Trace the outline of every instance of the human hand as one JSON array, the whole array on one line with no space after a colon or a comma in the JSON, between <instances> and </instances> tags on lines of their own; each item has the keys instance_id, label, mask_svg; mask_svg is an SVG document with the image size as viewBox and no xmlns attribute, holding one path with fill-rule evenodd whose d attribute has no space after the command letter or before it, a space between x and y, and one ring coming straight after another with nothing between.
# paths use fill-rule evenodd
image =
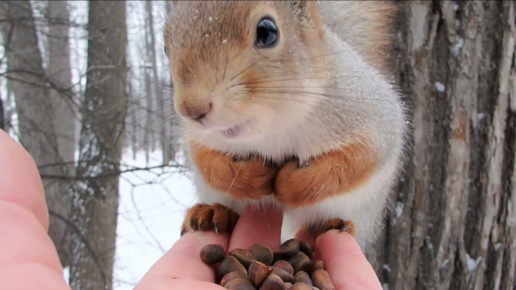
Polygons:
<instances>
[{"instance_id":1,"label":"human hand","mask_svg":"<svg viewBox=\"0 0 516 290\"><path fill-rule=\"evenodd\" d=\"M209 232L191 232L187 233L150 269L134 290L198 289L215 290L223 290L222 286L215 284L215 277L213 268L202 261L199 255L202 248L209 244L220 244L228 251L236 248L249 249L252 244L261 243L271 247L272 251L277 251L280 244L282 213L269 208L268 209L248 210L241 215L231 236ZM330 275L336 290L367 290L383 289L372 267L366 259L356 241L350 234L336 230L331 230L314 240L312 236L304 232L298 234L295 238L312 243L316 246L315 259L322 259L326 269Z\"/></svg>"},{"instance_id":2,"label":"human hand","mask_svg":"<svg viewBox=\"0 0 516 290\"><path fill-rule=\"evenodd\" d=\"M36 166L31 156L23 148L7 135L4 131L0 130L0 289L53 289L58 290L69 289L63 277L63 271L54 245L47 234L49 224L48 217L48 211L45 201L43 186Z\"/></svg>"},{"instance_id":3,"label":"human hand","mask_svg":"<svg viewBox=\"0 0 516 290\"><path fill-rule=\"evenodd\" d=\"M47 234L48 226L48 212L45 202L42 183L34 161L27 152L4 132L0 129L0 208L0 289L51 289L60 290L69 289L63 278L63 273L55 247ZM187 233L159 260L151 268L136 287L135 290L198 289L224 289L214 283L215 277L213 269L200 260L199 254L202 247L208 244L221 244L225 249L248 248L255 243L262 243L276 250L280 244L282 213L270 209L248 210L242 214L231 236L206 232ZM315 241L316 257L323 260L337 290L372 289L382 289L378 279L371 266L365 258L352 235L333 230L322 235ZM301 232L296 238L313 243L310 236Z\"/></svg>"}]
</instances>

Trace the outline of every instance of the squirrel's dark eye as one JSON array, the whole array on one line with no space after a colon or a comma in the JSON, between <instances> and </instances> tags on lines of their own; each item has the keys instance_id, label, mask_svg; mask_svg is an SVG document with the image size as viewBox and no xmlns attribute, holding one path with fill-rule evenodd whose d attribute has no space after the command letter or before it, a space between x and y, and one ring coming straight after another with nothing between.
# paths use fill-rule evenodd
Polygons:
<instances>
[{"instance_id":1,"label":"squirrel's dark eye","mask_svg":"<svg viewBox=\"0 0 516 290\"><path fill-rule=\"evenodd\" d=\"M273 21L268 18L263 18L258 24L256 30L256 36L255 45L259 48L264 48L273 46L276 42L278 37L278 33L277 28Z\"/></svg>"}]
</instances>

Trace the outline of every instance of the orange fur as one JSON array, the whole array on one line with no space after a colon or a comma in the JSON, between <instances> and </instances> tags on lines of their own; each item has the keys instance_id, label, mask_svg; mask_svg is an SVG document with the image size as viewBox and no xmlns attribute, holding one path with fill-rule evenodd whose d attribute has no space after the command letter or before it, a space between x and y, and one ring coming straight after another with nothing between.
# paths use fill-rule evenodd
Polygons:
<instances>
[{"instance_id":1,"label":"orange fur","mask_svg":"<svg viewBox=\"0 0 516 290\"><path fill-rule=\"evenodd\" d=\"M235 212L220 204L209 205L198 203L188 210L182 226L181 235L182 235L189 231L209 231L214 230L217 232L223 233L232 231L239 217Z\"/></svg>"},{"instance_id":2,"label":"orange fur","mask_svg":"<svg viewBox=\"0 0 516 290\"><path fill-rule=\"evenodd\" d=\"M209 149L203 146L191 144L191 147L193 159L203 176L206 183L216 190L226 193L238 200L251 199L257 200L264 196L269 195L273 193L273 180L279 169L275 166L267 164L264 160L258 157L254 156L248 161L235 160L230 156L221 152Z\"/></svg>"},{"instance_id":3,"label":"orange fur","mask_svg":"<svg viewBox=\"0 0 516 290\"><path fill-rule=\"evenodd\" d=\"M227 55L234 51L243 50L248 41L248 23L241 20L248 18L251 10L258 5L260 1L217 1L177 1L164 30L164 41L171 52L169 57L171 65L174 82L184 85L194 85L195 79L202 79L203 83L209 81L202 75L210 71L210 67L205 67L205 62L214 65L226 62L226 58L220 58L220 54ZM185 26L192 28L186 30L180 28ZM227 39L227 43L222 43L223 39ZM197 38L202 35L201 41ZM184 17L173 17L180 15ZM231 13L226 12L231 9ZM176 23L177 19L181 22ZM213 77L212 73L209 77Z\"/></svg>"},{"instance_id":4,"label":"orange fur","mask_svg":"<svg viewBox=\"0 0 516 290\"><path fill-rule=\"evenodd\" d=\"M348 192L367 181L375 168L377 161L373 151L366 144L351 144L341 148L340 150L335 150L312 159L307 167L298 168L298 161L294 160L286 163L280 170L275 182L275 196L277 200L290 207L297 207L314 205L326 198Z\"/></svg>"}]
</instances>

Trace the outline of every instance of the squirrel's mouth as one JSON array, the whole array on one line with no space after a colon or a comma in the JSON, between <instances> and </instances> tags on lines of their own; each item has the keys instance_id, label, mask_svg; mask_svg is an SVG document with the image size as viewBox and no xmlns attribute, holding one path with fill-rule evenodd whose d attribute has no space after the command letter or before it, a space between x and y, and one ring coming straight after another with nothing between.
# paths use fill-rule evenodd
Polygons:
<instances>
[{"instance_id":1,"label":"squirrel's mouth","mask_svg":"<svg viewBox=\"0 0 516 290\"><path fill-rule=\"evenodd\" d=\"M233 127L232 127L228 129L222 130L219 131L221 135L227 138L233 138L239 135L241 131L241 127L238 125Z\"/></svg>"},{"instance_id":2,"label":"squirrel's mouth","mask_svg":"<svg viewBox=\"0 0 516 290\"><path fill-rule=\"evenodd\" d=\"M219 132L222 136L226 138L231 139L235 138L243 134L246 130L246 129L249 130L249 125L251 121L251 119L250 119L239 124L223 130L219 130Z\"/></svg>"}]
</instances>

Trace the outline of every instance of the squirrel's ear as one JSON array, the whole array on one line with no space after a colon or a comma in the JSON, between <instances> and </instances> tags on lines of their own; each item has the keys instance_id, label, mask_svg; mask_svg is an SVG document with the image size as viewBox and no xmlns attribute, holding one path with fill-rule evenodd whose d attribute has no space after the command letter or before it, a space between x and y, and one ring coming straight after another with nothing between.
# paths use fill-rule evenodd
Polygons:
<instances>
[{"instance_id":1,"label":"squirrel's ear","mask_svg":"<svg viewBox=\"0 0 516 290\"><path fill-rule=\"evenodd\" d=\"M300 1L289 1L290 6L296 8L301 9L299 10L304 10L304 9L307 5L308 0L304 0Z\"/></svg>"},{"instance_id":2,"label":"squirrel's ear","mask_svg":"<svg viewBox=\"0 0 516 290\"><path fill-rule=\"evenodd\" d=\"M292 10L300 19L305 20L311 20L310 22L314 24L316 28L321 28L322 23L317 5L317 1L302 0L300 1L289 1L289 4Z\"/></svg>"},{"instance_id":3,"label":"squirrel's ear","mask_svg":"<svg viewBox=\"0 0 516 290\"><path fill-rule=\"evenodd\" d=\"M166 13L169 14L171 13L174 6L175 5L176 5L178 1L176 0L167 0L165 1L166 9Z\"/></svg>"}]
</instances>

